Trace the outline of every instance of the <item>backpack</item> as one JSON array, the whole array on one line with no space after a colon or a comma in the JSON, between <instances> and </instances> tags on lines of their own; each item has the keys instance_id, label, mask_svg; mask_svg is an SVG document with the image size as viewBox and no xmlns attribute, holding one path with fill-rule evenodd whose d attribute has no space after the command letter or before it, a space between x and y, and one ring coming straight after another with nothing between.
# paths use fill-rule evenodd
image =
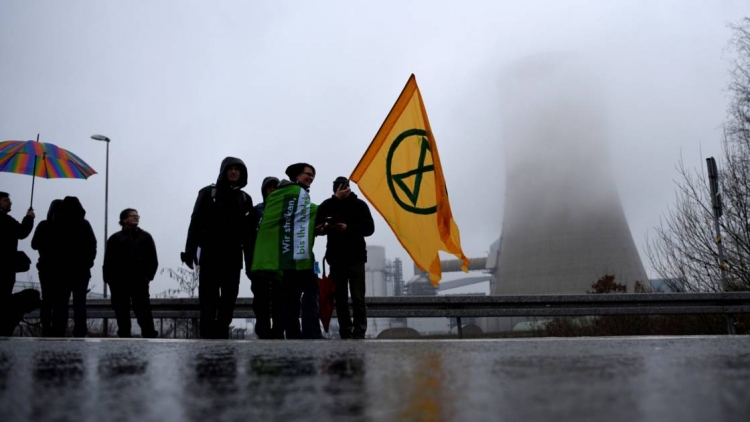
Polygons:
<instances>
[{"instance_id":1,"label":"backpack","mask_svg":"<svg viewBox=\"0 0 750 422\"><path fill-rule=\"evenodd\" d=\"M212 184L211 187L211 192L210 196L212 201L215 203L216 201L217 189L216 184ZM247 204L249 195L245 192L241 190L239 191L242 192L243 196L243 204ZM251 204L252 206L252 201Z\"/></svg>"}]
</instances>

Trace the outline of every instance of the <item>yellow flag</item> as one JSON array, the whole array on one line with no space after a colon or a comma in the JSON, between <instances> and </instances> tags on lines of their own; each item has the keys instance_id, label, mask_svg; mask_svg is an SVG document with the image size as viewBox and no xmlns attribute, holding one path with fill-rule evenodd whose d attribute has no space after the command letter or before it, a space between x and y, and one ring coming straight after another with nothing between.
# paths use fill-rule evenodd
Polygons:
<instances>
[{"instance_id":1,"label":"yellow flag","mask_svg":"<svg viewBox=\"0 0 750 422\"><path fill-rule=\"evenodd\" d=\"M427 272L433 285L437 286L441 278L441 268L438 250L444 250L462 260L462 269L467 272L469 261L462 252L458 227L453 219L437 148L415 77L411 75L404 89L362 158L350 177L358 186L361 191L384 218L419 268Z\"/></svg>"}]
</instances>

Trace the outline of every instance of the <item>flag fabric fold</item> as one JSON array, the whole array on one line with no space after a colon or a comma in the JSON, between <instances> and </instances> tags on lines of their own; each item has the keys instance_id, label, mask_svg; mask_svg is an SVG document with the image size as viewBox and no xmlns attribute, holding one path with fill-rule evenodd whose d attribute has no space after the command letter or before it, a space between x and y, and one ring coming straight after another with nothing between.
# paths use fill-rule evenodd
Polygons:
<instances>
[{"instance_id":1,"label":"flag fabric fold","mask_svg":"<svg viewBox=\"0 0 750 422\"><path fill-rule=\"evenodd\" d=\"M458 227L453 218L444 177L435 141L415 77L411 75L404 89L365 153L349 178L356 183L363 194L384 218L418 267L428 273L431 283L436 286L442 277L438 249L453 254L462 261L462 269L467 272L469 261L462 252Z\"/></svg>"}]
</instances>

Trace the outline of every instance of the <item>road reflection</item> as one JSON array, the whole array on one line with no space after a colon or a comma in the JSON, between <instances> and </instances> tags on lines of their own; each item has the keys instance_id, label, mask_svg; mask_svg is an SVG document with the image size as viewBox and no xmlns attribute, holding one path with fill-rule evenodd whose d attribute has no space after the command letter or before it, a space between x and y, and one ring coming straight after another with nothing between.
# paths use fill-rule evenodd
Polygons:
<instances>
[{"instance_id":1,"label":"road reflection","mask_svg":"<svg viewBox=\"0 0 750 422\"><path fill-rule=\"evenodd\" d=\"M444 370L442 356L438 353L429 353L413 360L411 364L412 370L405 374L404 381L409 381L402 384L403 394L398 418L413 421L437 421L450 420L452 411L452 399L446 396L445 383L450 381Z\"/></svg>"},{"instance_id":2,"label":"road reflection","mask_svg":"<svg viewBox=\"0 0 750 422\"><path fill-rule=\"evenodd\" d=\"M83 383L85 376L85 368L83 355L76 351L54 350L42 350L33 355L32 382L33 397L29 397L31 405L31 420L79 420L85 418L84 405L86 398L85 389Z\"/></svg>"},{"instance_id":3,"label":"road reflection","mask_svg":"<svg viewBox=\"0 0 750 422\"><path fill-rule=\"evenodd\" d=\"M98 363L98 373L100 380L98 392L98 399L103 407L107 409L111 414L115 414L123 420L139 420L149 413L149 399L148 392L151 388L147 373L149 362L127 347L123 350L107 353L101 357Z\"/></svg>"},{"instance_id":4,"label":"road reflection","mask_svg":"<svg viewBox=\"0 0 750 422\"><path fill-rule=\"evenodd\" d=\"M750 370L749 339L736 337L699 339L636 339L433 342L316 342L26 341L0 342L0 421L150 420L169 421L322 420L328 421L373 420L445 421L450 420L519 420L552 421L605 420L612 422L639 420L744 420L750 409L747 393Z\"/></svg>"},{"instance_id":5,"label":"road reflection","mask_svg":"<svg viewBox=\"0 0 750 422\"><path fill-rule=\"evenodd\" d=\"M188 365L192 366L192 376L187 372L188 380L185 385L185 399L184 403L187 416L192 420L239 420L242 416L245 397L239 394L237 362L234 349L229 347L198 351ZM179 368L182 370L191 368Z\"/></svg>"},{"instance_id":6,"label":"road reflection","mask_svg":"<svg viewBox=\"0 0 750 422\"><path fill-rule=\"evenodd\" d=\"M366 388L365 377L366 370L364 357L362 352L352 352L336 354L324 358L321 365L322 373L326 380L323 389L324 393L331 399L327 411L331 416L349 418L362 418L365 414L368 396Z\"/></svg>"},{"instance_id":7,"label":"road reflection","mask_svg":"<svg viewBox=\"0 0 750 422\"><path fill-rule=\"evenodd\" d=\"M646 371L642 356L611 355L585 356L515 356L496 359L489 368L493 376L489 388L497 398L498 410L502 410L512 420L546 420L553 417L562 420L579 420L590 414L595 419L607 418L612 421L641 420L643 416L639 402L642 393L638 377ZM524 406L519 403L536 403L536 406ZM616 415L612 415L612 408L620 409ZM597 392L588 397L587 392ZM581 406L581 400L585 400L585 406Z\"/></svg>"},{"instance_id":8,"label":"road reflection","mask_svg":"<svg viewBox=\"0 0 750 422\"><path fill-rule=\"evenodd\" d=\"M34 364L33 377L36 388L43 390L52 389L63 387L69 387L74 388L78 386L84 377L84 370L83 357L80 353L74 352L46 350L36 353L34 360Z\"/></svg>"},{"instance_id":9,"label":"road reflection","mask_svg":"<svg viewBox=\"0 0 750 422\"><path fill-rule=\"evenodd\" d=\"M7 382L10 371L11 361L10 363L10 358L8 354L0 351L0 392L6 391L7 386Z\"/></svg>"}]
</instances>

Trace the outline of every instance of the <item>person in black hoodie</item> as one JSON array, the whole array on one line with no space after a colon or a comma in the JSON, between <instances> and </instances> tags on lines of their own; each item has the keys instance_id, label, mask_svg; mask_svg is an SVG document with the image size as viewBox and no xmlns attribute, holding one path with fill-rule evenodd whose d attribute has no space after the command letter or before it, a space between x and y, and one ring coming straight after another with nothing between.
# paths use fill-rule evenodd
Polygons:
<instances>
[{"instance_id":1,"label":"person in black hoodie","mask_svg":"<svg viewBox=\"0 0 750 422\"><path fill-rule=\"evenodd\" d=\"M39 258L36 266L38 271L42 294L42 299L40 312L40 316L43 336L47 337L51 336L53 299L55 296L55 291L59 283L54 282L56 275L60 270L60 263L55 261L59 258L51 249L54 241L54 236L56 232L56 224L59 225L59 215L61 214L63 203L63 199L56 199L51 202L47 215L47 219L39 223L34 233L31 243L31 247L39 252Z\"/></svg>"},{"instance_id":2,"label":"person in black hoodie","mask_svg":"<svg viewBox=\"0 0 750 422\"><path fill-rule=\"evenodd\" d=\"M336 284L336 310L342 339L363 339L367 328L365 296L365 264L367 260L366 242L364 238L374 233L374 223L368 205L351 192L347 177L337 177L333 184L334 195L319 205L316 223L322 233L327 235L327 241L325 258L330 266L330 277ZM353 323L349 315L348 302L349 289L351 294L353 313Z\"/></svg>"},{"instance_id":3,"label":"person in black hoodie","mask_svg":"<svg viewBox=\"0 0 750 422\"><path fill-rule=\"evenodd\" d=\"M53 261L59 264L59 269L49 283L56 283L55 292L53 299L52 323L51 334L56 337L64 337L67 328L68 318L68 304L72 293L73 297L74 319L74 337L85 337L87 333L86 297L91 274L90 270L93 266L96 255L97 241L90 224L85 218L85 210L77 197L68 196L63 199L62 208L59 217L55 218L54 230L47 255Z\"/></svg>"},{"instance_id":4,"label":"person in black hoodie","mask_svg":"<svg viewBox=\"0 0 750 422\"><path fill-rule=\"evenodd\" d=\"M140 219L137 209L127 208L121 212L119 217L122 230L114 234L108 239L104 257L103 274L104 280L111 287L111 303L117 318L118 336L124 338L131 338L131 326L130 307L132 299L132 307L144 338L155 338L157 333L154 327L149 295L149 283L154 277L158 268L158 261L155 244L151 235L147 232L138 227Z\"/></svg>"},{"instance_id":5,"label":"person in black hoodie","mask_svg":"<svg viewBox=\"0 0 750 422\"><path fill-rule=\"evenodd\" d=\"M256 232L256 221L252 198L241 189L247 185L248 173L245 164L239 158L227 157L222 162L216 184L206 186L199 191L193 211L187 237L185 251L181 258L192 270L197 263L199 267L200 334L202 338L228 338L236 299L239 291L240 275L243 264L243 253L246 272L251 268Z\"/></svg>"},{"instance_id":6,"label":"person in black hoodie","mask_svg":"<svg viewBox=\"0 0 750 422\"><path fill-rule=\"evenodd\" d=\"M253 293L253 309L256 318L255 333L259 339L284 339L283 303L284 297L278 275L272 272L264 271L256 271L251 274L251 289ZM255 205L256 227L259 227L265 210L265 201L269 194L276 190L280 182L278 178L270 176L263 179L261 186L262 197L264 202Z\"/></svg>"}]
</instances>

